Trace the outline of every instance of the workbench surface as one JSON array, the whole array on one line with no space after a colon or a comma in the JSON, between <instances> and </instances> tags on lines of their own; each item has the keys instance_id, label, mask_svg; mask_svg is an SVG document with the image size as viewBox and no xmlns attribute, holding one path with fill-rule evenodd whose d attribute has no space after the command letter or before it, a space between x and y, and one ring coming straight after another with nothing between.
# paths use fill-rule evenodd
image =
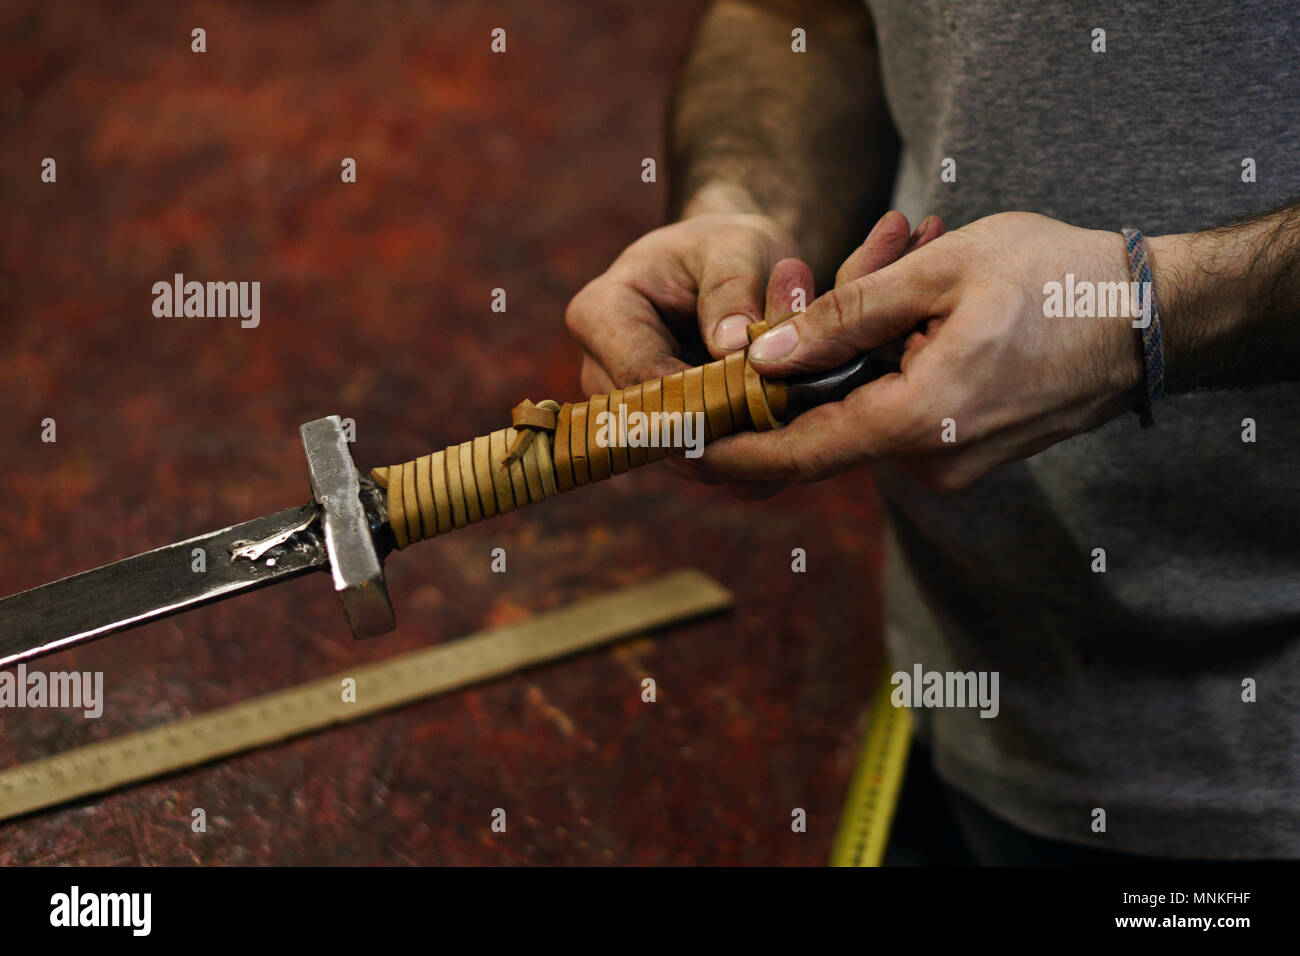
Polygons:
<instances>
[{"instance_id":1,"label":"workbench surface","mask_svg":"<svg viewBox=\"0 0 1300 956\"><path fill-rule=\"evenodd\" d=\"M0 16L0 310L5 318L1 359L0 592L5 594L309 498L297 425L330 412L356 420L358 464L389 464L504 426L520 398L578 399L579 352L562 327L566 301L635 238L659 223L665 203L662 122L671 78L700 3L457 3L96 6L13 3ZM879 515L867 476L856 475L752 504L653 466L412 548L387 564L399 631L355 643L327 580L318 574L45 659L39 669L104 671L107 707L98 721L69 710L0 710L0 768L167 721L462 635L691 563L706 568L736 593L735 611L374 718L0 825L0 864L94 864L820 864L827 860L879 659ZM151 287L178 272L193 280L261 281L261 325L247 330L231 318L155 318ZM489 53L490 30L507 29L507 54ZM358 182L340 183L341 157L357 159ZM659 183L641 182L642 158L658 158ZM490 573L492 548L507 549L508 573ZM40 159L57 159L57 183L40 182ZM192 27L207 29L207 53L190 52ZM794 547L807 549L807 573L790 571ZM490 813L508 810L509 831L492 833ZM657 702L641 701L642 677L656 678ZM791 832L792 809L807 810L807 833ZM507 289L507 312L491 312L492 289ZM190 832L195 807L207 811L207 833ZM57 422L57 442L41 442L45 418Z\"/></svg>"}]
</instances>

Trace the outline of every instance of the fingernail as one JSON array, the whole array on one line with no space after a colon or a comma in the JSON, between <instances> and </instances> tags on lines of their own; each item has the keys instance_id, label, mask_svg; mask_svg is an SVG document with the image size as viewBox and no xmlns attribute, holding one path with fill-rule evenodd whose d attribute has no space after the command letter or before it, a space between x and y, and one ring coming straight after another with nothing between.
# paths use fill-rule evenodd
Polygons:
<instances>
[{"instance_id":1,"label":"fingernail","mask_svg":"<svg viewBox=\"0 0 1300 956\"><path fill-rule=\"evenodd\" d=\"M733 350L743 347L748 341L746 330L747 326L754 320L742 313L728 316L721 320L715 328L713 337L715 345L719 348Z\"/></svg>"},{"instance_id":2,"label":"fingernail","mask_svg":"<svg viewBox=\"0 0 1300 956\"><path fill-rule=\"evenodd\" d=\"M924 218L918 225L912 234L909 238L909 242L917 242L926 233L930 226L934 217L932 214Z\"/></svg>"},{"instance_id":3,"label":"fingernail","mask_svg":"<svg viewBox=\"0 0 1300 956\"><path fill-rule=\"evenodd\" d=\"M799 338L797 327L792 321L780 325L756 339L750 347L749 356L760 361L774 361L789 355L797 347Z\"/></svg>"},{"instance_id":4,"label":"fingernail","mask_svg":"<svg viewBox=\"0 0 1300 956\"><path fill-rule=\"evenodd\" d=\"M870 240L872 236L874 236L890 213L888 212L882 216L868 234L867 240Z\"/></svg>"}]
</instances>

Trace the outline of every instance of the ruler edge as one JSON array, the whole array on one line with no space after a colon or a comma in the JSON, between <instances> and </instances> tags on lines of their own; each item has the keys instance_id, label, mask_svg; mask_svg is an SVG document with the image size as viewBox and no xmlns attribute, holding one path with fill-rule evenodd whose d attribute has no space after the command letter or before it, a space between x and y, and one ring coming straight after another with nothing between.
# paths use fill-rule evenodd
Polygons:
<instances>
[{"instance_id":1,"label":"ruler edge","mask_svg":"<svg viewBox=\"0 0 1300 956\"><path fill-rule=\"evenodd\" d=\"M572 648L499 671L485 673L455 686L392 702L339 719L326 719L314 725L227 750L218 750L204 757L103 785L91 784L49 801L9 813L0 801L0 830L46 811L78 803L86 798L103 797L140 785L370 718L445 695L474 688L499 679L564 661L640 635L649 635L673 625L692 622L735 606L735 597L731 591L702 569L687 566L648 579L591 595L538 612L522 620L483 629L456 638L359 665L349 673L340 671L149 727L109 737L0 770L0 782L10 775L41 770L76 755L130 742L167 729L217 717L318 686L337 685L343 678L387 669L437 648L450 649L464 641L484 640L524 630L549 617L623 599L632 594L650 592L676 582L687 583L700 592L687 609L648 615L645 623L604 635Z\"/></svg>"},{"instance_id":2,"label":"ruler edge","mask_svg":"<svg viewBox=\"0 0 1300 956\"><path fill-rule=\"evenodd\" d=\"M892 687L890 664L886 661L882 666L880 685L867 708L867 720L857 752L856 763L847 788L829 859L831 867L877 867L882 866L908 767L914 726L910 709L893 707L891 699ZM869 788L870 767L877 761L870 759L876 752L883 752L886 765L891 768L889 806L882 816L885 834L876 862L863 862L871 857L870 849L871 839L864 840L862 853L852 853L857 828L853 825ZM882 727L877 722L878 713L893 714L898 723Z\"/></svg>"}]
</instances>

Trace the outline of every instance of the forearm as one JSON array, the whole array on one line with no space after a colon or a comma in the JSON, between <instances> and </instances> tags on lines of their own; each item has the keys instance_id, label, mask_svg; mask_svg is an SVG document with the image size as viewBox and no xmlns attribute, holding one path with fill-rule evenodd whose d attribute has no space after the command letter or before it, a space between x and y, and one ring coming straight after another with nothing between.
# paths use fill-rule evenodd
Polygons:
<instances>
[{"instance_id":1,"label":"forearm","mask_svg":"<svg viewBox=\"0 0 1300 956\"><path fill-rule=\"evenodd\" d=\"M1149 240L1154 288L1161 315L1162 337L1166 358L1166 391L1175 392L1300 380L1300 205L1294 205L1242 224L1196 233L1155 237Z\"/></svg>"},{"instance_id":2,"label":"forearm","mask_svg":"<svg viewBox=\"0 0 1300 956\"><path fill-rule=\"evenodd\" d=\"M669 129L672 170L672 215L685 217L707 212L755 212L772 216L793 235L805 259L820 277L831 274L847 252L861 241L866 217L885 202L896 159L896 143L881 95L877 56L868 15L860 0L785 0L721 0L702 20L679 82ZM791 31L798 26L807 32L807 53L792 52Z\"/></svg>"}]
</instances>

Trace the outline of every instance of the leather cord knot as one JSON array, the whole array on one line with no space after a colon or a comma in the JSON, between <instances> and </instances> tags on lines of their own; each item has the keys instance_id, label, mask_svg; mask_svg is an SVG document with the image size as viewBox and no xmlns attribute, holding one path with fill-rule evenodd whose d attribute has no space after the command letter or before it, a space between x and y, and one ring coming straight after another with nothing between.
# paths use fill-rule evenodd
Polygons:
<instances>
[{"instance_id":1,"label":"leather cord knot","mask_svg":"<svg viewBox=\"0 0 1300 956\"><path fill-rule=\"evenodd\" d=\"M547 400L534 404L530 399L526 399L512 409L512 424L518 432L504 460L504 464L509 465L521 459L539 431L553 433L556 429L560 405L553 400Z\"/></svg>"}]
</instances>

